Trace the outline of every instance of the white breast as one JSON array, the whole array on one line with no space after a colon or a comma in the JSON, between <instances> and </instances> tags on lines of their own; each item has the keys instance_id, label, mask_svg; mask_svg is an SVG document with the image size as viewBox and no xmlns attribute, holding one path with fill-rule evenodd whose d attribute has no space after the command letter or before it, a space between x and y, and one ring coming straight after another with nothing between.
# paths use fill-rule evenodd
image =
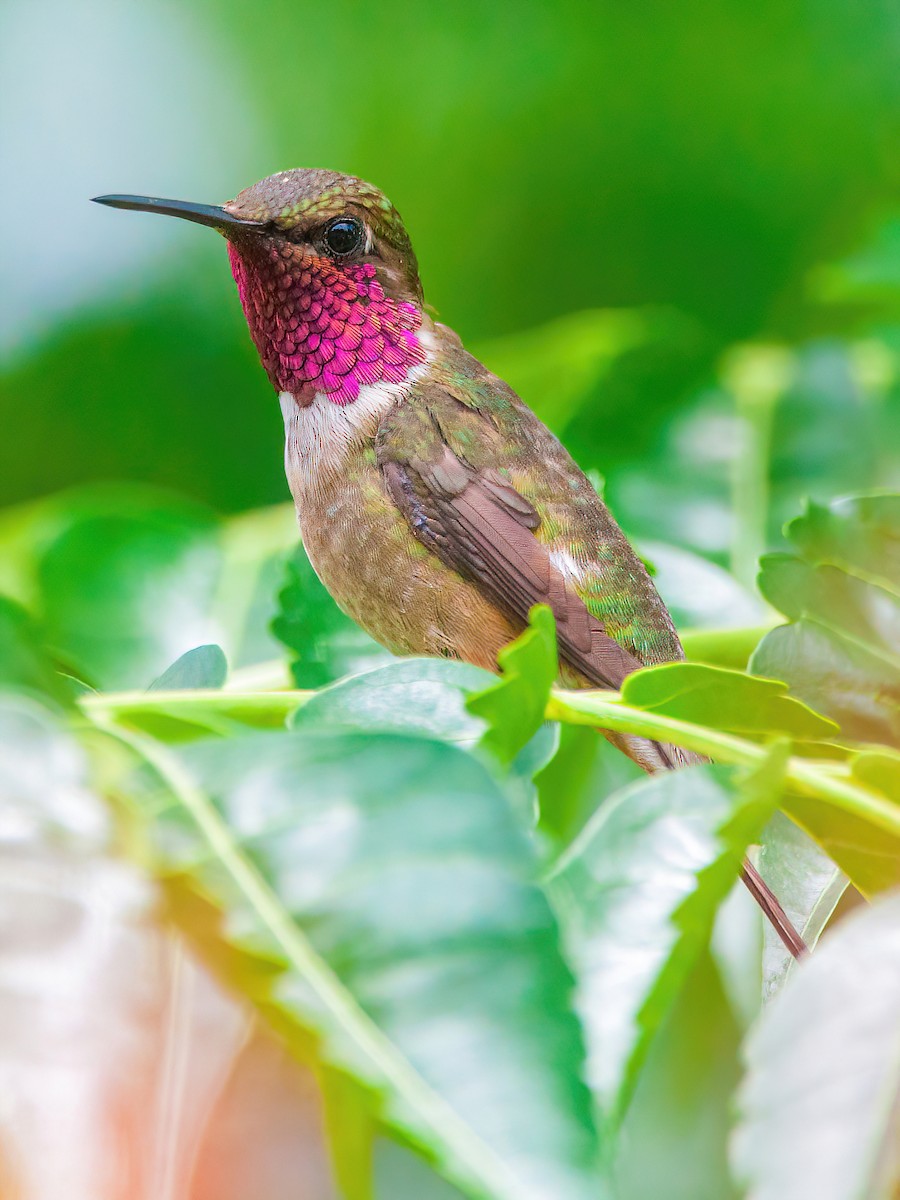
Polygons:
<instances>
[{"instance_id":1,"label":"white breast","mask_svg":"<svg viewBox=\"0 0 900 1200\"><path fill-rule=\"evenodd\" d=\"M432 336L423 332L418 335L428 351L425 362L412 368L404 381L397 383L379 383L361 387L357 400L344 406L332 402L325 393L316 393L312 403L301 406L290 392L281 392L279 398L285 426L285 469L289 485L296 502L316 488L317 480L341 472L351 449L374 437L380 420L390 408L405 397L414 383L426 374L433 358Z\"/></svg>"}]
</instances>

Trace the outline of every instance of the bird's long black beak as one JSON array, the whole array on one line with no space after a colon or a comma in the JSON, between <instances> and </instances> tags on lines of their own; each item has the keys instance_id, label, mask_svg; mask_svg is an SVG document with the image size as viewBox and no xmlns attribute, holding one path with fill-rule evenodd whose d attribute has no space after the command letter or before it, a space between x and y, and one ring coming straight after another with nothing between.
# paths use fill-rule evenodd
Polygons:
<instances>
[{"instance_id":1,"label":"bird's long black beak","mask_svg":"<svg viewBox=\"0 0 900 1200\"><path fill-rule=\"evenodd\" d=\"M150 197L114 194L94 197L93 202L116 208L157 213L180 218L214 228L226 233L239 228L251 230L263 227L268 223L243 219L218 206Z\"/></svg>"}]
</instances>

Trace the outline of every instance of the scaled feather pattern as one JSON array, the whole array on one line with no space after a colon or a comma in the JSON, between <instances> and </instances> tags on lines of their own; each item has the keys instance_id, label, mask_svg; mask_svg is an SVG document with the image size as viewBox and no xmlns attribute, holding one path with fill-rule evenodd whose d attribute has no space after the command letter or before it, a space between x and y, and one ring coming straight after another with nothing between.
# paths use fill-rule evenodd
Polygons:
<instances>
[{"instance_id":1,"label":"scaled feather pattern","mask_svg":"<svg viewBox=\"0 0 900 1200\"><path fill-rule=\"evenodd\" d=\"M265 368L276 387L308 402L319 392L341 406L357 400L361 386L383 383L400 383L427 357L415 333L421 325L421 314L414 304L387 297L371 263L339 264L288 241L262 240L251 263L233 246L229 246L232 269L252 334Z\"/></svg>"}]
</instances>

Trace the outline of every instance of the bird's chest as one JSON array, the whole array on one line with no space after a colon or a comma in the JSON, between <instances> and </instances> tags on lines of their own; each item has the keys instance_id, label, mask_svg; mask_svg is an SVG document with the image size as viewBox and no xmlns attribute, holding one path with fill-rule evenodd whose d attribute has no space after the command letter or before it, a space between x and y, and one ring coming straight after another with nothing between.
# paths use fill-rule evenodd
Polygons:
<instances>
[{"instance_id":1,"label":"bird's chest","mask_svg":"<svg viewBox=\"0 0 900 1200\"><path fill-rule=\"evenodd\" d=\"M289 392L280 396L285 425L285 470L296 508L305 546L316 569L325 558L349 559L366 537L366 529L385 519L388 507L375 456L374 442L379 422L391 398L383 396L363 396L356 404L340 406L319 395L308 405L299 405Z\"/></svg>"},{"instance_id":2,"label":"bird's chest","mask_svg":"<svg viewBox=\"0 0 900 1200\"><path fill-rule=\"evenodd\" d=\"M390 398L382 395L362 397L356 404L339 405L318 394L310 404L300 404L291 393L286 392L279 395L285 430L285 469L288 482L298 508L320 493L346 479L348 471L354 474L370 450L374 465L374 440L379 421L390 404ZM365 391L378 392L382 390L373 388Z\"/></svg>"},{"instance_id":3,"label":"bird's chest","mask_svg":"<svg viewBox=\"0 0 900 1200\"><path fill-rule=\"evenodd\" d=\"M515 634L505 619L416 539L386 490L375 455L375 437L382 415L396 399L361 395L368 407L352 412L329 403L299 407L291 395L283 395L281 404L285 418L285 465L306 552L316 572L340 607L366 630L395 653L451 655L494 669L497 650Z\"/></svg>"},{"instance_id":4,"label":"bird's chest","mask_svg":"<svg viewBox=\"0 0 900 1200\"><path fill-rule=\"evenodd\" d=\"M289 394L280 398L285 419L285 469L295 505L305 549L315 570L339 605L372 633L381 634L371 626L382 621L385 610L413 605L411 561L425 551L412 538L402 517L387 495L376 460L374 440L380 418L393 399L382 396L363 396L355 405L339 406L318 397L310 406L300 408Z\"/></svg>"}]
</instances>

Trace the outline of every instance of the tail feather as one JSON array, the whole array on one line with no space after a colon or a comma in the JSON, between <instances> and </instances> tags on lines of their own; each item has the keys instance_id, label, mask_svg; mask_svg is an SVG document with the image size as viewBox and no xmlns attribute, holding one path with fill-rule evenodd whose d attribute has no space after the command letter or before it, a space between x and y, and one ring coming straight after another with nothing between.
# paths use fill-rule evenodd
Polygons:
<instances>
[{"instance_id":1,"label":"tail feather","mask_svg":"<svg viewBox=\"0 0 900 1200\"><path fill-rule=\"evenodd\" d=\"M785 947L796 960L808 952L808 948L802 937L794 927L777 898L759 874L757 870L749 860L745 858L742 868L741 877L747 888L775 930Z\"/></svg>"},{"instance_id":2,"label":"tail feather","mask_svg":"<svg viewBox=\"0 0 900 1200\"><path fill-rule=\"evenodd\" d=\"M701 756L673 745L662 743L634 735L601 730L607 739L645 771L652 774L662 770L669 770L702 763L708 761Z\"/></svg>"}]
</instances>

